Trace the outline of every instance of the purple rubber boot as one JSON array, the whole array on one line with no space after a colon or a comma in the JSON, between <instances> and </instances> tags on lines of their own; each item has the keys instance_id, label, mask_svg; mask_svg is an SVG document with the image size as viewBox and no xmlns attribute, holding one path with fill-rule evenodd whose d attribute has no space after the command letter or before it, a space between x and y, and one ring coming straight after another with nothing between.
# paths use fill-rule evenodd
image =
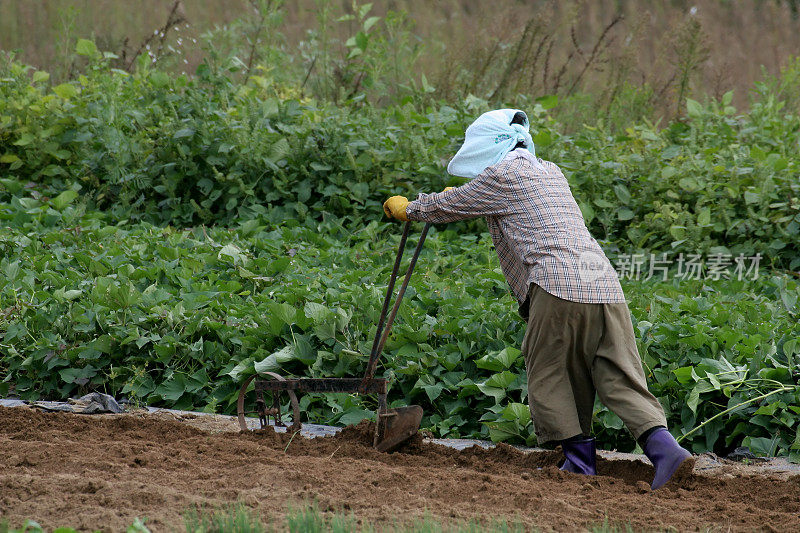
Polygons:
<instances>
[{"instance_id":1,"label":"purple rubber boot","mask_svg":"<svg viewBox=\"0 0 800 533\"><path fill-rule=\"evenodd\" d=\"M596 475L596 446L594 438L590 438L571 439L559 441L566 459L560 468L560 470L578 474L591 475Z\"/></svg>"},{"instance_id":2,"label":"purple rubber boot","mask_svg":"<svg viewBox=\"0 0 800 533\"><path fill-rule=\"evenodd\" d=\"M658 489L668 482L680 469L682 473L690 473L694 465L694 459L691 453L680 446L666 428L661 427L656 429L648 438L643 448L645 455L649 458L655 469L655 475L651 486L652 490Z\"/></svg>"}]
</instances>

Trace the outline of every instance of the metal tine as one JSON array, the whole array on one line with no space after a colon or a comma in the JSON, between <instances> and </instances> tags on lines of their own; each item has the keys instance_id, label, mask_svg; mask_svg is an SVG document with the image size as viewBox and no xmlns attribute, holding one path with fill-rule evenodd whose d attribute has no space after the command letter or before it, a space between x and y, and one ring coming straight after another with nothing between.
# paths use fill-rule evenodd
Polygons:
<instances>
[{"instance_id":1,"label":"metal tine","mask_svg":"<svg viewBox=\"0 0 800 533\"><path fill-rule=\"evenodd\" d=\"M380 317L370 355L370 364L372 364L372 360L376 355L376 350L381 336L390 302L397 276L403 255L406 242L410 231L411 221L406 221L399 245L396 258L388 285Z\"/></svg>"},{"instance_id":2,"label":"metal tine","mask_svg":"<svg viewBox=\"0 0 800 533\"><path fill-rule=\"evenodd\" d=\"M407 271L391 312L388 318L380 340L375 352L375 356L370 358L370 363L368 366L364 381L372 379L377 362L378 356L382 351L387 339L401 302L407 287L424 242L430 227L432 223L426 223L423 228L420 237L409 265Z\"/></svg>"}]
</instances>

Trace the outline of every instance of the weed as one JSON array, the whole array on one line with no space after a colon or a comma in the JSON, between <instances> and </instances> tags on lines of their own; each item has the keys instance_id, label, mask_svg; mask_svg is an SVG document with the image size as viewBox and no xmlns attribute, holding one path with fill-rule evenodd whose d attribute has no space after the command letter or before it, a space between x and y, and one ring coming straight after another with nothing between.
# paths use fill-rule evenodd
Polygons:
<instances>
[{"instance_id":1,"label":"weed","mask_svg":"<svg viewBox=\"0 0 800 533\"><path fill-rule=\"evenodd\" d=\"M270 530L265 526L254 512L243 504L233 505L213 510L205 508L195 508L184 512L184 524L187 533L265 533Z\"/></svg>"}]
</instances>

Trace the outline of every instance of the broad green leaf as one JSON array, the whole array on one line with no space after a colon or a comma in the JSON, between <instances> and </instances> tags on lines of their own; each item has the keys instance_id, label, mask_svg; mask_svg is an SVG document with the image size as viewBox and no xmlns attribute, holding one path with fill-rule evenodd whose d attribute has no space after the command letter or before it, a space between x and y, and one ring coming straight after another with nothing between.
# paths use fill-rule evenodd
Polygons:
<instances>
[{"instance_id":1,"label":"broad green leaf","mask_svg":"<svg viewBox=\"0 0 800 533\"><path fill-rule=\"evenodd\" d=\"M700 400L700 393L698 387L694 387L690 392L687 398L686 402L687 406L691 409L692 412L696 414L697 410L697 406Z\"/></svg>"},{"instance_id":2,"label":"broad green leaf","mask_svg":"<svg viewBox=\"0 0 800 533\"><path fill-rule=\"evenodd\" d=\"M533 137L534 147L544 148L551 145L553 141L553 137L550 131L546 129L542 129L537 132Z\"/></svg>"},{"instance_id":3,"label":"broad green leaf","mask_svg":"<svg viewBox=\"0 0 800 533\"><path fill-rule=\"evenodd\" d=\"M613 188L616 195L622 204L626 205L631 202L631 194L627 187L624 184L616 183Z\"/></svg>"},{"instance_id":4,"label":"broad green leaf","mask_svg":"<svg viewBox=\"0 0 800 533\"><path fill-rule=\"evenodd\" d=\"M596 213L593 207L589 203L581 202L579 204L579 208L583 216L584 220L587 225L591 223L596 217Z\"/></svg>"},{"instance_id":5,"label":"broad green leaf","mask_svg":"<svg viewBox=\"0 0 800 533\"><path fill-rule=\"evenodd\" d=\"M784 353L788 356L792 356L794 354L800 354L800 338L795 338L787 341L783 344L783 349Z\"/></svg>"},{"instance_id":6,"label":"broad green leaf","mask_svg":"<svg viewBox=\"0 0 800 533\"><path fill-rule=\"evenodd\" d=\"M13 144L17 146L27 146L37 138L35 136L29 133L23 133ZM2 161L4 162L12 162L20 160L17 156L12 156L15 158L12 160Z\"/></svg>"},{"instance_id":7,"label":"broad green leaf","mask_svg":"<svg viewBox=\"0 0 800 533\"><path fill-rule=\"evenodd\" d=\"M500 421L484 422L488 429L490 438L493 442L502 442L512 438L520 436L518 424L516 422L499 420Z\"/></svg>"},{"instance_id":8,"label":"broad green leaf","mask_svg":"<svg viewBox=\"0 0 800 533\"><path fill-rule=\"evenodd\" d=\"M363 420L367 419L370 420L375 418L375 411L355 408L349 410L341 415L338 420L338 424L345 426L357 424Z\"/></svg>"},{"instance_id":9,"label":"broad green leaf","mask_svg":"<svg viewBox=\"0 0 800 533\"><path fill-rule=\"evenodd\" d=\"M369 36L364 32L358 32L355 37L355 42L358 49L362 51L362 52L366 50L369 42Z\"/></svg>"},{"instance_id":10,"label":"broad green leaf","mask_svg":"<svg viewBox=\"0 0 800 533\"><path fill-rule=\"evenodd\" d=\"M291 148L287 139L286 138L282 138L277 141L271 145L269 155L269 159L274 163L276 163L282 159L286 158L291 152Z\"/></svg>"},{"instance_id":11,"label":"broad green leaf","mask_svg":"<svg viewBox=\"0 0 800 533\"><path fill-rule=\"evenodd\" d=\"M604 209L608 208L612 208L617 207L612 203L602 198L595 198L593 201L595 205L599 207Z\"/></svg>"},{"instance_id":12,"label":"broad green leaf","mask_svg":"<svg viewBox=\"0 0 800 533\"><path fill-rule=\"evenodd\" d=\"M306 365L312 365L317 359L318 355L311 342L309 336L303 335L295 335L293 345L295 358Z\"/></svg>"},{"instance_id":13,"label":"broad green leaf","mask_svg":"<svg viewBox=\"0 0 800 533\"><path fill-rule=\"evenodd\" d=\"M270 313L276 317L282 324L289 325L295 323L297 312L296 308L286 303L271 302Z\"/></svg>"},{"instance_id":14,"label":"broad green leaf","mask_svg":"<svg viewBox=\"0 0 800 533\"><path fill-rule=\"evenodd\" d=\"M686 384L691 383L694 381L692 377L693 373L693 368L689 366L681 367L674 370L673 371L678 381L682 384Z\"/></svg>"},{"instance_id":15,"label":"broad green leaf","mask_svg":"<svg viewBox=\"0 0 800 533\"><path fill-rule=\"evenodd\" d=\"M66 301L73 300L77 298L82 294L82 290L78 289L66 290L63 288L59 288L53 292L55 297L62 301Z\"/></svg>"},{"instance_id":16,"label":"broad green leaf","mask_svg":"<svg viewBox=\"0 0 800 533\"><path fill-rule=\"evenodd\" d=\"M234 382L238 382L248 375L252 374L253 368L253 358L246 358L235 366L227 374Z\"/></svg>"},{"instance_id":17,"label":"broad green leaf","mask_svg":"<svg viewBox=\"0 0 800 533\"><path fill-rule=\"evenodd\" d=\"M761 196L759 193L751 191L745 191L744 196L745 202L748 204L755 204L761 202Z\"/></svg>"},{"instance_id":18,"label":"broad green leaf","mask_svg":"<svg viewBox=\"0 0 800 533\"><path fill-rule=\"evenodd\" d=\"M776 451L777 439L776 437L769 438L765 437L754 437L748 436L743 440L743 445L748 447L753 453L759 456L774 456Z\"/></svg>"},{"instance_id":19,"label":"broad green leaf","mask_svg":"<svg viewBox=\"0 0 800 533\"><path fill-rule=\"evenodd\" d=\"M176 374L172 380L163 383L157 387L154 393L167 400L175 402L186 392L186 385L185 378L180 374Z\"/></svg>"},{"instance_id":20,"label":"broad green leaf","mask_svg":"<svg viewBox=\"0 0 800 533\"><path fill-rule=\"evenodd\" d=\"M164 72L158 71L151 71L149 74L149 78L154 87L159 88L164 88L169 86L170 80L170 76Z\"/></svg>"},{"instance_id":21,"label":"broad green leaf","mask_svg":"<svg viewBox=\"0 0 800 533\"><path fill-rule=\"evenodd\" d=\"M778 172L785 169L789 167L789 162L786 158L782 157L778 157L773 161L772 166L774 171Z\"/></svg>"},{"instance_id":22,"label":"broad green leaf","mask_svg":"<svg viewBox=\"0 0 800 533\"><path fill-rule=\"evenodd\" d=\"M681 188L689 192L694 192L700 189L700 185L696 178L692 177L683 177L678 182Z\"/></svg>"},{"instance_id":23,"label":"broad green leaf","mask_svg":"<svg viewBox=\"0 0 800 533\"><path fill-rule=\"evenodd\" d=\"M85 385L91 378L95 376L97 372L97 368L88 365L82 368L68 368L59 370L59 374L62 380L67 383L75 383L81 385Z\"/></svg>"},{"instance_id":24,"label":"broad green leaf","mask_svg":"<svg viewBox=\"0 0 800 533\"><path fill-rule=\"evenodd\" d=\"M699 225L704 226L710 224L711 218L711 212L709 208L703 208L698 215L697 221Z\"/></svg>"},{"instance_id":25,"label":"broad green leaf","mask_svg":"<svg viewBox=\"0 0 800 533\"><path fill-rule=\"evenodd\" d=\"M755 411L754 415L766 415L770 416L774 414L779 407L781 402L773 402L769 404L761 406Z\"/></svg>"},{"instance_id":26,"label":"broad green leaf","mask_svg":"<svg viewBox=\"0 0 800 533\"><path fill-rule=\"evenodd\" d=\"M440 382L435 384L428 385L424 385L420 388L424 389L428 397L431 402L435 401L440 395L444 387Z\"/></svg>"},{"instance_id":27,"label":"broad green leaf","mask_svg":"<svg viewBox=\"0 0 800 533\"><path fill-rule=\"evenodd\" d=\"M424 92L426 93L430 93L435 92L435 88L434 87L430 85L427 78L424 73L421 76L421 84Z\"/></svg>"},{"instance_id":28,"label":"broad green leaf","mask_svg":"<svg viewBox=\"0 0 800 533\"><path fill-rule=\"evenodd\" d=\"M690 117L697 117L701 116L703 112L703 108L701 104L694 100L689 98L687 101L687 112Z\"/></svg>"},{"instance_id":29,"label":"broad green leaf","mask_svg":"<svg viewBox=\"0 0 800 533\"><path fill-rule=\"evenodd\" d=\"M231 258L234 265L240 264L247 265L249 261L246 251L233 244L227 244L222 247L218 253L218 259L221 259L226 256Z\"/></svg>"},{"instance_id":30,"label":"broad green leaf","mask_svg":"<svg viewBox=\"0 0 800 533\"><path fill-rule=\"evenodd\" d=\"M260 361L255 362L254 368L257 373L280 370L282 364L283 364L296 359L295 348L293 345L288 345L283 348L271 354Z\"/></svg>"},{"instance_id":31,"label":"broad green leaf","mask_svg":"<svg viewBox=\"0 0 800 533\"><path fill-rule=\"evenodd\" d=\"M56 209L60 211L62 210L71 203L78 197L78 193L72 189L64 191L54 198L50 200L51 205Z\"/></svg>"},{"instance_id":32,"label":"broad green leaf","mask_svg":"<svg viewBox=\"0 0 800 533\"><path fill-rule=\"evenodd\" d=\"M381 20L381 17L375 16L373 16L366 19L363 25L363 29L365 32L369 32L372 27L378 22Z\"/></svg>"},{"instance_id":33,"label":"broad green leaf","mask_svg":"<svg viewBox=\"0 0 800 533\"><path fill-rule=\"evenodd\" d=\"M630 220L634 218L635 214L632 210L626 207L623 207L618 210L618 219L622 221Z\"/></svg>"},{"instance_id":34,"label":"broad green leaf","mask_svg":"<svg viewBox=\"0 0 800 533\"><path fill-rule=\"evenodd\" d=\"M357 7L358 11L358 15L359 19L364 19L371 9L372 9L373 3L366 3L362 5Z\"/></svg>"},{"instance_id":35,"label":"broad green leaf","mask_svg":"<svg viewBox=\"0 0 800 533\"><path fill-rule=\"evenodd\" d=\"M91 56L97 56L98 50L94 42L86 39L78 39L75 50L78 55Z\"/></svg>"},{"instance_id":36,"label":"broad green leaf","mask_svg":"<svg viewBox=\"0 0 800 533\"><path fill-rule=\"evenodd\" d=\"M503 364L505 368L510 368L519 357L521 354L520 350L512 346L508 346L497 354L497 359Z\"/></svg>"},{"instance_id":37,"label":"broad green leaf","mask_svg":"<svg viewBox=\"0 0 800 533\"><path fill-rule=\"evenodd\" d=\"M527 426L531 419L530 409L528 405L520 403L509 403L503 411L503 417L508 420L512 420L517 421L523 427Z\"/></svg>"},{"instance_id":38,"label":"broad green leaf","mask_svg":"<svg viewBox=\"0 0 800 533\"><path fill-rule=\"evenodd\" d=\"M334 313L324 305L314 302L307 302L304 308L304 314L316 324L333 321L334 317Z\"/></svg>"},{"instance_id":39,"label":"broad green leaf","mask_svg":"<svg viewBox=\"0 0 800 533\"><path fill-rule=\"evenodd\" d=\"M669 160L674 158L679 155L681 151L681 146L673 144L662 151L661 156L663 160ZM664 174L664 170L662 170L662 177ZM672 167L664 167L669 168L675 169ZM671 175L665 177L669 177L673 174L669 174Z\"/></svg>"},{"instance_id":40,"label":"broad green leaf","mask_svg":"<svg viewBox=\"0 0 800 533\"><path fill-rule=\"evenodd\" d=\"M779 366L774 368L766 367L759 370L758 374L762 377L767 379L785 383L793 383L792 375L789 369L783 366Z\"/></svg>"},{"instance_id":41,"label":"broad green leaf","mask_svg":"<svg viewBox=\"0 0 800 533\"><path fill-rule=\"evenodd\" d=\"M483 383L477 383L475 384L480 392L487 396L494 397L496 402L498 402L503 399L506 395L505 389L490 386Z\"/></svg>"},{"instance_id":42,"label":"broad green leaf","mask_svg":"<svg viewBox=\"0 0 800 533\"><path fill-rule=\"evenodd\" d=\"M517 377L517 375L509 371L506 370L499 373L494 374L488 379L484 383L485 385L490 387L505 388L509 386Z\"/></svg>"},{"instance_id":43,"label":"broad green leaf","mask_svg":"<svg viewBox=\"0 0 800 533\"><path fill-rule=\"evenodd\" d=\"M189 127L180 129L174 133L173 138L177 139L182 138L190 137L194 135L196 131L192 128L187 128Z\"/></svg>"},{"instance_id":44,"label":"broad green leaf","mask_svg":"<svg viewBox=\"0 0 800 533\"><path fill-rule=\"evenodd\" d=\"M547 96L538 97L535 101L542 106L543 109L548 110L554 108L558 105L558 97L555 95L545 95Z\"/></svg>"},{"instance_id":45,"label":"broad green leaf","mask_svg":"<svg viewBox=\"0 0 800 533\"><path fill-rule=\"evenodd\" d=\"M729 106L732 102L733 97L734 95L734 91L732 90L723 94L721 101L724 106Z\"/></svg>"},{"instance_id":46,"label":"broad green leaf","mask_svg":"<svg viewBox=\"0 0 800 533\"><path fill-rule=\"evenodd\" d=\"M511 367L521 354L520 350L513 347L507 347L498 352L491 352L476 361L476 367L486 369L497 371L507 369Z\"/></svg>"},{"instance_id":47,"label":"broad green leaf","mask_svg":"<svg viewBox=\"0 0 800 533\"><path fill-rule=\"evenodd\" d=\"M39 70L39 71L34 72L32 78L35 83L44 82L49 80L50 76L51 75L47 72Z\"/></svg>"},{"instance_id":48,"label":"broad green leaf","mask_svg":"<svg viewBox=\"0 0 800 533\"><path fill-rule=\"evenodd\" d=\"M621 430L624 426L624 422L614 413L609 410L605 409L599 416L601 420L604 427L610 428L616 430Z\"/></svg>"},{"instance_id":49,"label":"broad green leaf","mask_svg":"<svg viewBox=\"0 0 800 533\"><path fill-rule=\"evenodd\" d=\"M60 97L65 99L69 99L74 97L79 93L74 85L67 83L63 83L52 88L54 93Z\"/></svg>"}]
</instances>

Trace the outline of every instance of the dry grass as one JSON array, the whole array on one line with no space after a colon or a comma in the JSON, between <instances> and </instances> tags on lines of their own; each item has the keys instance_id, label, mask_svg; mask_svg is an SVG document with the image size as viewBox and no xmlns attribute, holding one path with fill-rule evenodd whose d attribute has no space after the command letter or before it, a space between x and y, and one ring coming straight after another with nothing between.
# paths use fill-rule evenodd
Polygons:
<instances>
[{"instance_id":1,"label":"dry grass","mask_svg":"<svg viewBox=\"0 0 800 533\"><path fill-rule=\"evenodd\" d=\"M168 21L180 22L180 27L174 25L168 28L175 34L183 32L187 41L196 40L202 31L216 24L224 24L245 13L244 3L236 0L194 0L180 3L180 13L170 18L174 2L170 0L138 0L131 2L124 0L0 0L0 50L19 50L18 58L28 63L51 72L57 78L69 73L72 65L69 56L78 37L93 38L101 49L131 56L150 43L155 51L160 39L154 32L163 29ZM187 47L186 54L193 66L200 62L201 50ZM129 62L123 59L122 66Z\"/></svg>"},{"instance_id":2,"label":"dry grass","mask_svg":"<svg viewBox=\"0 0 800 533\"><path fill-rule=\"evenodd\" d=\"M585 0L500 0L479 3L469 0L389 0L376 3L374 10L383 15L389 10L407 11L414 31L426 45L414 72L424 72L443 98L458 98L470 93L501 100L519 93L535 96L551 93L567 95L582 91L593 95L597 107L607 106L629 86L648 85L652 90L652 100L662 113L674 112L686 96L708 93L717 96L732 88L737 90L737 101L742 104L750 87L766 72L774 74L800 50L800 22L787 2L755 0L724 1L718 0L677 1ZM167 19L173 0L0 0L0 49L21 49L21 59L57 73L70 70L65 58L77 36L93 36L102 47L118 51L127 46L130 54ZM182 3L189 26L180 28L188 38L195 38L204 30L229 23L237 17L258 18L249 0L193 0ZM286 16L281 26L289 50L306 38L308 28L320 29L318 16L324 3L335 15L350 10L350 0L300 0L286 3ZM330 23L325 32L342 42L356 30L351 23ZM185 53L190 65L199 62L200 51L188 49Z\"/></svg>"}]
</instances>

